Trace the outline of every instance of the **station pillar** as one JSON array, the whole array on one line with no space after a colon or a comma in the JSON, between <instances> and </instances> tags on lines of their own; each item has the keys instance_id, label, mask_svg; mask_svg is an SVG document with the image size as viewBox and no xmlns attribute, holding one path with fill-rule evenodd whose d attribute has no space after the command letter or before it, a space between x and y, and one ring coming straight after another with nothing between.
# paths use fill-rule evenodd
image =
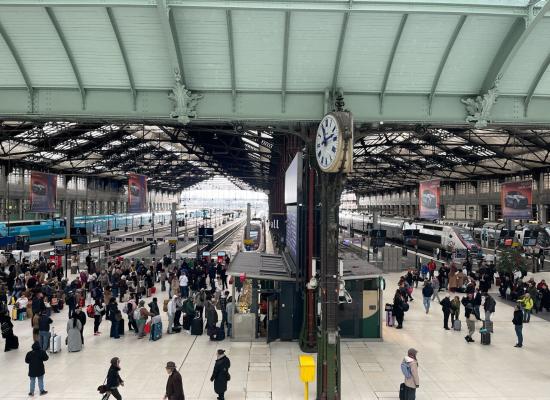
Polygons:
<instances>
[{"instance_id":1,"label":"station pillar","mask_svg":"<svg viewBox=\"0 0 550 400\"><path fill-rule=\"evenodd\" d=\"M171 206L171 235L172 237L176 237L177 235L177 224L176 211L177 203L173 202Z\"/></svg>"},{"instance_id":2,"label":"station pillar","mask_svg":"<svg viewBox=\"0 0 550 400\"><path fill-rule=\"evenodd\" d=\"M488 207L489 221L496 221L495 205L491 204L489 204Z\"/></svg>"}]
</instances>

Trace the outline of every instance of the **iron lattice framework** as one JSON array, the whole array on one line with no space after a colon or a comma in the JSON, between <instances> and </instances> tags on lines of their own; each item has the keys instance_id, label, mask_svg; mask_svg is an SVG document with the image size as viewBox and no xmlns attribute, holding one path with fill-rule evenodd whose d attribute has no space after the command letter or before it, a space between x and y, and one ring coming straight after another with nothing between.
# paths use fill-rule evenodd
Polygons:
<instances>
[{"instance_id":1,"label":"iron lattice framework","mask_svg":"<svg viewBox=\"0 0 550 400\"><path fill-rule=\"evenodd\" d=\"M356 140L354 148L354 172L350 176L347 183L348 188L362 194L413 186L422 180L439 178L443 180L453 181L497 178L501 176L525 173L534 170L542 170L550 168L550 130L518 128L479 129L449 128L445 129L417 126L408 128L398 127L380 127L376 129L356 129Z\"/></svg>"},{"instance_id":2,"label":"iron lattice framework","mask_svg":"<svg viewBox=\"0 0 550 400\"><path fill-rule=\"evenodd\" d=\"M153 189L176 192L216 175L228 176L239 188L267 190L269 186L272 163L277 160L276 139L264 129L258 130L245 129L238 125L229 124L189 126L185 128L178 127L136 124L112 124L61 122L38 123L5 121L0 124L0 162L10 169L18 167L74 176L111 178L122 180L131 172L143 174L149 177L148 186Z\"/></svg>"}]
</instances>

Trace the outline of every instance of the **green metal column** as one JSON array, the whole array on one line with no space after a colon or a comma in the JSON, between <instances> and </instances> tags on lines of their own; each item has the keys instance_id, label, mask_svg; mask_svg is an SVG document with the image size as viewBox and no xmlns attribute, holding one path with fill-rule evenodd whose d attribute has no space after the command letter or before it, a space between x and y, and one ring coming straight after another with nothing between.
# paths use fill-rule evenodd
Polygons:
<instances>
[{"instance_id":1,"label":"green metal column","mask_svg":"<svg viewBox=\"0 0 550 400\"><path fill-rule=\"evenodd\" d=\"M341 374L337 315L338 301L338 232L339 204L345 178L344 174L338 173L334 174L320 173L321 191L321 250L320 254L321 268L320 280L321 312L321 328L318 340L318 361L317 398L321 400L336 400L340 399L341 386L340 388Z\"/></svg>"}]
</instances>

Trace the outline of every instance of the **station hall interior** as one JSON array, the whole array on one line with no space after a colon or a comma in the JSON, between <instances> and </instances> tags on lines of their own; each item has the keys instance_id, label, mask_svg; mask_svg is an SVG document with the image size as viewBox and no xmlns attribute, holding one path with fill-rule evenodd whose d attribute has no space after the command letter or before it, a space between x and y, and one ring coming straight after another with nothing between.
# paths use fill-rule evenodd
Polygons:
<instances>
[{"instance_id":1,"label":"station hall interior","mask_svg":"<svg viewBox=\"0 0 550 400\"><path fill-rule=\"evenodd\" d=\"M412 400L550 400L548 325L550 318L550 101L550 0L379 0L0 0L0 347L0 397L7 400L41 397L59 399L159 399L186 400L389 399Z\"/></svg>"}]
</instances>

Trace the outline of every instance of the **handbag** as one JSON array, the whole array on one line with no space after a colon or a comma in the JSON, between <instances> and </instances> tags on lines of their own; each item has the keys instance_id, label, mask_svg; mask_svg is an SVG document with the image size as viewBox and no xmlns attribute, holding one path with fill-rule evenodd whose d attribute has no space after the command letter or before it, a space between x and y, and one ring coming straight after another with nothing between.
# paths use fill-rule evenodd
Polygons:
<instances>
[{"instance_id":1,"label":"handbag","mask_svg":"<svg viewBox=\"0 0 550 400\"><path fill-rule=\"evenodd\" d=\"M107 375L102 385L98 386L97 390L100 394L104 394L110 390L106 384L107 380Z\"/></svg>"}]
</instances>

